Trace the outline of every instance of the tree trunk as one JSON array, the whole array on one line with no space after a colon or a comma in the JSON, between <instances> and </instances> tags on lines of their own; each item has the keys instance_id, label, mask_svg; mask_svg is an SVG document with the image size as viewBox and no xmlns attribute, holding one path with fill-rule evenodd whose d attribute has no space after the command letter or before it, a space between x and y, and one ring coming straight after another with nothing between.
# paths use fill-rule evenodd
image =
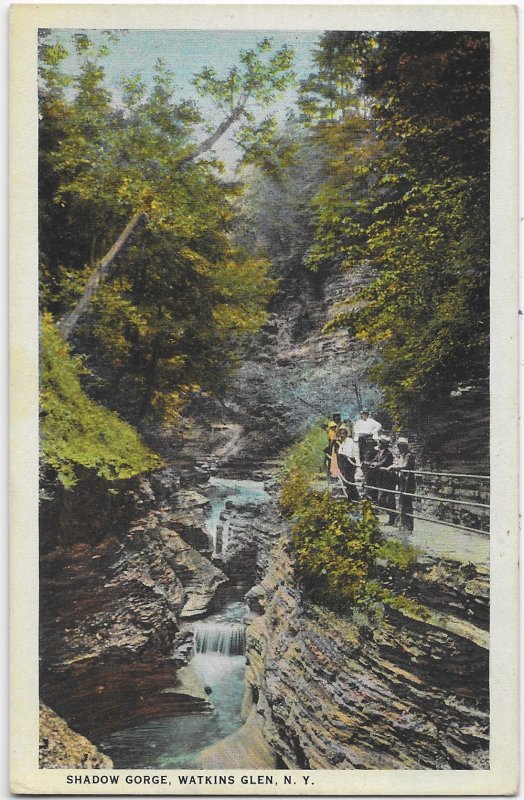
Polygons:
<instances>
[{"instance_id":1,"label":"tree trunk","mask_svg":"<svg viewBox=\"0 0 524 800\"><path fill-rule=\"evenodd\" d=\"M150 360L145 373L145 391L139 411L138 410L137 424L140 424L150 410L151 402L155 386L155 381L159 357L159 347L160 341L157 336L154 341Z\"/></svg>"},{"instance_id":2,"label":"tree trunk","mask_svg":"<svg viewBox=\"0 0 524 800\"><path fill-rule=\"evenodd\" d=\"M243 101L236 107L228 117L226 117L213 133L192 151L180 161L178 166L181 166L191 161L211 149L229 128L240 119L245 109L245 105Z\"/></svg>"},{"instance_id":3,"label":"tree trunk","mask_svg":"<svg viewBox=\"0 0 524 800\"><path fill-rule=\"evenodd\" d=\"M85 313L92 297L95 293L98 287L106 278L109 273L110 268L114 260L126 243L131 234L135 230L145 217L144 212L136 212L111 248L102 259L95 269L90 278L82 296L73 310L65 317L60 322L58 326L62 337L66 341L69 339L79 320Z\"/></svg>"}]
</instances>

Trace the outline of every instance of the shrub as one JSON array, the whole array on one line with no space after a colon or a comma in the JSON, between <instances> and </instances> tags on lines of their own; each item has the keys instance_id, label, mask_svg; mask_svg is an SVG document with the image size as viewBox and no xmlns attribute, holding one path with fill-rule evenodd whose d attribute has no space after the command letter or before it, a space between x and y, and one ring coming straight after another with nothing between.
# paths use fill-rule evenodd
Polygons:
<instances>
[{"instance_id":1,"label":"shrub","mask_svg":"<svg viewBox=\"0 0 524 800\"><path fill-rule=\"evenodd\" d=\"M291 517L306 503L311 489L311 484L315 479L322 468L324 459L323 449L327 443L326 433L319 424L315 427L298 443L288 451L283 467L282 484L280 499L280 507L286 516Z\"/></svg>"},{"instance_id":2,"label":"shrub","mask_svg":"<svg viewBox=\"0 0 524 800\"><path fill-rule=\"evenodd\" d=\"M323 493L309 492L305 503L292 521L292 542L300 575L311 598L325 603L331 607L345 607L349 601L361 601L365 599L367 578L373 566L376 553L383 542L377 520L368 501L364 502L361 510L354 504L348 507L347 500L331 498L328 492Z\"/></svg>"},{"instance_id":3,"label":"shrub","mask_svg":"<svg viewBox=\"0 0 524 800\"><path fill-rule=\"evenodd\" d=\"M323 492L315 491L312 485L322 465L325 434L320 427L311 431L305 439L293 448L286 459L280 501L282 511L290 520L292 533L291 540L298 575L309 598L337 611L353 610L356 605L381 603L400 608L415 602L394 593L382 586L376 579L376 564L381 561L402 570L406 570L415 558L415 552L398 541L384 539L371 503L367 499L361 503L350 503L345 499L332 498L328 491Z\"/></svg>"}]
</instances>

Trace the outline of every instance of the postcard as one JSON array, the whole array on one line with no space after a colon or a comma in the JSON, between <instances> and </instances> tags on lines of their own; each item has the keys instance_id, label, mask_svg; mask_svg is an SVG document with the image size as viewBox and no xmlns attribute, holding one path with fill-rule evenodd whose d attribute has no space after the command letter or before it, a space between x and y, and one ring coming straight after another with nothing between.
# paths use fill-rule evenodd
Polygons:
<instances>
[{"instance_id":1,"label":"postcard","mask_svg":"<svg viewBox=\"0 0 524 800\"><path fill-rule=\"evenodd\" d=\"M10 295L11 409L11 785L13 793L59 795L493 795L517 792L517 258L516 11L511 6L235 5L13 5L11 9Z\"/></svg>"}]
</instances>

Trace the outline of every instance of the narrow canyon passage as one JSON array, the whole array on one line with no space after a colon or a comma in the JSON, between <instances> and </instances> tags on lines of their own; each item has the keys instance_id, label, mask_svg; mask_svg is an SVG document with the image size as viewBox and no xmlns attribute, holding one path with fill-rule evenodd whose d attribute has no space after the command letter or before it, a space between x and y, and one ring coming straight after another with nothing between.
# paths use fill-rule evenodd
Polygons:
<instances>
[{"instance_id":1,"label":"narrow canyon passage","mask_svg":"<svg viewBox=\"0 0 524 800\"><path fill-rule=\"evenodd\" d=\"M193 652L188 665L208 696L214 710L181 715L167 716L110 733L100 743L101 749L111 757L115 768L139 768L152 769L193 768L197 766L196 759L202 750L216 744L242 727L241 709L245 686L245 628L244 619L247 609L242 596L235 600L230 599L240 593L232 587L226 587L217 601L218 608L213 613L185 626L193 638ZM226 506L248 504L262 504L269 499L262 481L226 478L214 476L210 479L206 493L211 505L205 521L205 526L212 542L212 555L227 555L227 532L228 524ZM169 688L161 691L169 694Z\"/></svg>"},{"instance_id":2,"label":"narrow canyon passage","mask_svg":"<svg viewBox=\"0 0 524 800\"><path fill-rule=\"evenodd\" d=\"M86 33L42 31L40 100L41 404L39 673L41 765L146 769L489 770L490 496L489 297L489 35L465 31L273 31L218 31L195 65L190 32L165 30L161 37L138 30L104 46L93 63ZM160 60L134 77L121 73L118 97L111 99L109 69L128 65L130 41L146 60L150 48ZM188 74L171 73L170 58L185 52ZM78 138L88 116L92 135Z\"/></svg>"}]
</instances>

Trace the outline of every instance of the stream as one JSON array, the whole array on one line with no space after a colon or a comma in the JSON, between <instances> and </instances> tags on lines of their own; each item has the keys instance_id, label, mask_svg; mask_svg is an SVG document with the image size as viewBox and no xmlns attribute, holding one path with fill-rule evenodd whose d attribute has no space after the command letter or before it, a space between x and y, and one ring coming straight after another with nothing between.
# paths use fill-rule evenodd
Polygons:
<instances>
[{"instance_id":1,"label":"stream","mask_svg":"<svg viewBox=\"0 0 524 800\"><path fill-rule=\"evenodd\" d=\"M214 708L212 712L181 715L151 720L134 727L108 734L100 744L102 750L110 756L116 769L144 769L196 768L195 757L204 749L233 733L243 724L240 713L244 688L245 660L245 627L243 621L247 608L240 599L229 602L217 612L191 624L194 635L194 653L189 663L208 691ZM227 550L227 523L220 519L228 501L263 502L268 498L261 481L231 479L212 477L207 493L212 507L207 522L207 530L213 542L214 554Z\"/></svg>"},{"instance_id":2,"label":"stream","mask_svg":"<svg viewBox=\"0 0 524 800\"><path fill-rule=\"evenodd\" d=\"M207 529L213 543L213 554L224 553L227 549L228 531L229 525L227 521L222 524L220 517L228 503L239 499L243 502L260 503L267 501L268 497L262 481L231 479L216 477L211 477L209 482L210 488L206 493L212 505L212 509L207 521Z\"/></svg>"}]
</instances>

